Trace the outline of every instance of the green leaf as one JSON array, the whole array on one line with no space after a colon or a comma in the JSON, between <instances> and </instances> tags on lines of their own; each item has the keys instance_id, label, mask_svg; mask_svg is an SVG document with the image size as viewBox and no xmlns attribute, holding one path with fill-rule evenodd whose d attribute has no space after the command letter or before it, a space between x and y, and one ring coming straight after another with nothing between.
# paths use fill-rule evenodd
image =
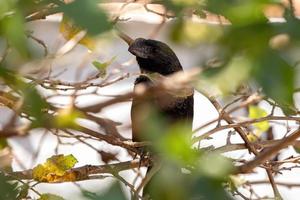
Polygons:
<instances>
[{"instance_id":1,"label":"green leaf","mask_svg":"<svg viewBox=\"0 0 300 200\"><path fill-rule=\"evenodd\" d=\"M64 198L60 196L54 194L46 193L44 194L42 194L38 200L64 200Z\"/></svg>"},{"instance_id":2,"label":"green leaf","mask_svg":"<svg viewBox=\"0 0 300 200\"><path fill-rule=\"evenodd\" d=\"M36 11L37 10L41 10L45 8L46 5L47 7L47 3L51 2L52 3L56 3L56 1L54 0L41 0L37 1L33 0L23 0L21 1L15 1L17 2L17 6L20 10L22 12L23 16L27 16L30 13L32 13Z\"/></svg>"},{"instance_id":3,"label":"green leaf","mask_svg":"<svg viewBox=\"0 0 300 200\"><path fill-rule=\"evenodd\" d=\"M232 24L237 24L241 25L241 24L245 25L246 24L255 23L258 21L267 21L265 16L263 12L265 8L265 5L269 2L271 2L271 0L245 0L241 1L237 0L225 0L221 1L217 0L207 0L204 9L217 14L224 16L232 22Z\"/></svg>"},{"instance_id":4,"label":"green leaf","mask_svg":"<svg viewBox=\"0 0 300 200\"><path fill-rule=\"evenodd\" d=\"M0 151L9 146L8 145L7 139L3 138L0 138Z\"/></svg>"},{"instance_id":5,"label":"green leaf","mask_svg":"<svg viewBox=\"0 0 300 200\"><path fill-rule=\"evenodd\" d=\"M47 160L44 164L40 164L33 168L33 177L35 180L42 181L51 182L52 180L52 176L47 176L50 175L61 176L65 175L66 171L70 169L78 162L76 158L71 154L66 156L62 155L56 155L49 158Z\"/></svg>"},{"instance_id":6,"label":"green leaf","mask_svg":"<svg viewBox=\"0 0 300 200\"><path fill-rule=\"evenodd\" d=\"M17 183L12 183L8 182L10 181L7 177L0 173L0 199L7 200L16 200L18 193L17 187Z\"/></svg>"},{"instance_id":7,"label":"green leaf","mask_svg":"<svg viewBox=\"0 0 300 200\"><path fill-rule=\"evenodd\" d=\"M78 125L76 122L77 119L83 117L83 113L82 113L77 110L75 110L71 107L66 107L68 108L63 108L59 110L57 115L55 118L55 125L61 128L71 128L78 127Z\"/></svg>"},{"instance_id":8,"label":"green leaf","mask_svg":"<svg viewBox=\"0 0 300 200\"><path fill-rule=\"evenodd\" d=\"M75 22L78 26L82 28L87 30L88 34L92 35L96 35L102 33L111 29L112 27L111 23L108 22L106 14L99 8L98 1L94 0L75 0L71 3L69 3L58 7L58 11L62 12Z\"/></svg>"},{"instance_id":9,"label":"green leaf","mask_svg":"<svg viewBox=\"0 0 300 200\"><path fill-rule=\"evenodd\" d=\"M227 94L236 91L240 85L246 82L249 78L251 74L251 61L247 58L249 57L240 55L238 56L234 56L224 67L220 67L212 68L203 73L199 79L197 86L200 90L204 90L208 93L212 93L213 91L216 93Z\"/></svg>"},{"instance_id":10,"label":"green leaf","mask_svg":"<svg viewBox=\"0 0 300 200\"><path fill-rule=\"evenodd\" d=\"M4 36L7 40L10 45L17 49L20 54L21 55L25 58L29 57L28 56L28 46L26 40L25 32L24 19L20 11L16 6L15 1L11 0L8 0L4 1L0 1L0 35Z\"/></svg>"},{"instance_id":11,"label":"green leaf","mask_svg":"<svg viewBox=\"0 0 300 200\"><path fill-rule=\"evenodd\" d=\"M224 188L223 185L222 181L211 178L213 177L202 176L198 176L196 180L194 182L190 189L190 194L193 197L189 199L209 200L222 200L233 200L233 199ZM218 166L221 167L223 166Z\"/></svg>"},{"instance_id":12,"label":"green leaf","mask_svg":"<svg viewBox=\"0 0 300 200\"><path fill-rule=\"evenodd\" d=\"M207 153L202 156L199 161L199 167L200 173L206 176L210 177L214 179L219 179L221 180L228 176L232 171L233 169L233 165L231 161L227 158L217 153Z\"/></svg>"},{"instance_id":13,"label":"green leaf","mask_svg":"<svg viewBox=\"0 0 300 200\"><path fill-rule=\"evenodd\" d=\"M22 94L24 98L23 108L26 109L26 113L35 118L35 122L34 122L33 126L44 126L45 122L46 124L46 118L45 120L46 115L44 112L48 107L48 103L42 97L37 90L36 91L35 85L23 82L20 82L18 87L22 90Z\"/></svg>"},{"instance_id":14,"label":"green leaf","mask_svg":"<svg viewBox=\"0 0 300 200\"><path fill-rule=\"evenodd\" d=\"M196 159L198 155L191 149L191 144L190 140L191 132L190 127L185 126L185 124L184 124L179 123L172 126L161 136L160 137L158 141L160 141L154 143L155 147L159 150L166 160L171 160L177 162L182 165L189 164L193 163Z\"/></svg>"},{"instance_id":15,"label":"green leaf","mask_svg":"<svg viewBox=\"0 0 300 200\"><path fill-rule=\"evenodd\" d=\"M144 190L144 194L149 195L150 195L150 199L160 200L169 199L171 200L190 199L189 196L190 195L188 190L190 189L192 181L189 177L185 175L181 172L181 168L177 165L175 165L170 162L164 162L161 166L158 172L152 177L150 182L148 184ZM186 184L185 187L182 187L182 184Z\"/></svg>"},{"instance_id":16,"label":"green leaf","mask_svg":"<svg viewBox=\"0 0 300 200\"><path fill-rule=\"evenodd\" d=\"M222 31L223 31L221 27L208 24L201 23L195 22L191 20L187 20L179 19L174 24L172 28L171 34L170 36L173 41L178 42L185 45L192 46L196 46L200 44L207 43L212 43L217 41L222 35Z\"/></svg>"},{"instance_id":17,"label":"green leaf","mask_svg":"<svg viewBox=\"0 0 300 200\"><path fill-rule=\"evenodd\" d=\"M179 166L171 162L162 162L159 170L151 179L144 189L144 193L150 195L150 199L161 200L170 199L174 200L191 199L201 199L205 200L214 199L220 199L225 200L230 199L222 186L222 181L224 180L214 178L210 176L206 176L203 174L199 174L198 171L191 170L190 172L186 173L182 173L182 167ZM212 167L217 167L222 168L222 163L217 163L220 165ZM227 177L223 177L224 179Z\"/></svg>"},{"instance_id":18,"label":"green leaf","mask_svg":"<svg viewBox=\"0 0 300 200\"><path fill-rule=\"evenodd\" d=\"M107 73L106 71L109 66L113 63L116 58L116 56L113 57L108 61L102 63L98 61L93 61L92 63L98 70L100 74L100 77L103 78L105 77Z\"/></svg>"},{"instance_id":19,"label":"green leaf","mask_svg":"<svg viewBox=\"0 0 300 200\"><path fill-rule=\"evenodd\" d=\"M180 16L181 15L181 11L185 9L186 8L194 8L192 9L198 8L198 9L202 7L202 6L205 2L205 0L162 0L164 1L159 1L163 4L170 10L174 11L175 13L176 14Z\"/></svg>"},{"instance_id":20,"label":"green leaf","mask_svg":"<svg viewBox=\"0 0 300 200\"><path fill-rule=\"evenodd\" d=\"M286 114L293 114L293 97L295 77L295 68L294 68L282 58L274 51L270 50L266 50L261 56L255 58L254 67L254 77L257 82L262 86L263 90L266 94L268 96L277 102L281 107Z\"/></svg>"},{"instance_id":21,"label":"green leaf","mask_svg":"<svg viewBox=\"0 0 300 200\"><path fill-rule=\"evenodd\" d=\"M300 154L300 148L296 147L293 146L294 150L299 154Z\"/></svg>"},{"instance_id":22,"label":"green leaf","mask_svg":"<svg viewBox=\"0 0 300 200\"><path fill-rule=\"evenodd\" d=\"M20 191L18 195L17 200L22 200L26 198L28 196L29 186L28 184L24 184L20 187Z\"/></svg>"},{"instance_id":23,"label":"green leaf","mask_svg":"<svg viewBox=\"0 0 300 200\"><path fill-rule=\"evenodd\" d=\"M6 69L5 67L0 65L0 79L3 80L9 86L17 93L21 96L23 97L24 101L22 105L22 111L35 119L32 124L31 126L34 127L43 126L48 123L47 119L49 115L43 111L48 108L49 104L42 97L36 89L34 84L24 82L17 72L10 70Z\"/></svg>"}]
</instances>

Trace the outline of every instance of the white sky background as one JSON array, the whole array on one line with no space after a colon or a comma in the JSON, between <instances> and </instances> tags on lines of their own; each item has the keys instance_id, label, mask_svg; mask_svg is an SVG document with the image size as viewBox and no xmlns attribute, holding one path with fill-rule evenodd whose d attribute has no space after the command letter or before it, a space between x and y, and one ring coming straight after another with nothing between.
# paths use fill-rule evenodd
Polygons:
<instances>
[{"instance_id":1,"label":"white sky background","mask_svg":"<svg viewBox=\"0 0 300 200\"><path fill-rule=\"evenodd\" d=\"M41 131L37 131L26 138L18 138L10 140L16 155L26 168L31 168L38 163L44 162L46 158L53 156L57 141L55 137L51 135L47 136L36 162L32 163L31 155L38 147L41 135ZM203 62L207 61L211 56L213 51L205 45L195 48L189 48L176 45L167 40L167 33L169 29L169 23L167 23L156 38L169 44L179 58L183 67L186 69L196 66ZM59 23L55 21L36 21L29 24L30 29L33 30L33 35L42 40L47 44L50 53L54 53L65 41L59 33ZM127 50L127 44L116 37L110 42L101 44L100 51L91 61L96 60L105 61L116 55L117 57L116 61L112 64L111 69L119 68L119 64L134 58ZM64 57L54 62L54 69L60 71L66 68L68 70L58 78L66 81L74 81L76 69L88 51L85 47L80 45ZM101 164L101 160L98 153L83 144L79 144L74 146L63 146L59 149L59 153L66 154L72 154L77 158L79 162L76 166L81 166L87 164ZM196 92L195 95L194 128L217 117L217 113L213 107L206 98ZM61 184L39 184L36 188L43 193L49 192L63 196L68 200L73 199L79 200L85 198L79 198L80 192L77 187L72 183L65 183ZM145 17L148 23L133 20L125 23L121 26L122 30L133 38L140 37L147 37L157 25L154 23L149 23L149 18ZM123 123L123 131L125 125L128 125L130 121L130 101L112 106L104 110L100 115ZM120 94L132 90L134 77L98 90L103 94ZM98 192L108 187L112 179L109 178L102 180L78 182L82 187L94 192ZM291 200L299 200L300 189L296 188L291 190L284 187L278 187L284 199ZM214 135L214 139L203 143L204 146L210 145L219 146L226 144L227 131L223 131ZM280 180L292 182L300 182L299 169L295 169L291 172L284 172L283 176L276 177L276 180ZM256 187L258 194L264 194L269 196L273 196L271 186L260 185ZM88 62L81 71L83 80L89 73L96 73L94 67ZM79 104L89 104L104 99L96 98L93 96L87 96L79 99ZM257 170L261 173L245 178L253 180L268 180L264 170ZM0 108L0 126L7 121L7 109ZM112 149L112 146L101 142L91 143L100 149ZM285 129L276 125L275 133L277 139L285 134ZM135 62L129 66L122 69L129 72L137 72L138 68ZM69 103L69 98L58 98L52 100L66 105ZM130 159L124 152L120 152L119 159L124 161ZM241 151L230 155L236 157L243 155L247 151ZM234 136L231 142L241 142L238 136ZM14 161L14 170L21 170L20 166ZM121 132L130 139L130 130ZM124 171L122 174L128 177L133 175ZM266 104L265 108L270 109ZM95 127L91 123L90 127ZM118 149L112 151L118 152Z\"/></svg>"}]
</instances>

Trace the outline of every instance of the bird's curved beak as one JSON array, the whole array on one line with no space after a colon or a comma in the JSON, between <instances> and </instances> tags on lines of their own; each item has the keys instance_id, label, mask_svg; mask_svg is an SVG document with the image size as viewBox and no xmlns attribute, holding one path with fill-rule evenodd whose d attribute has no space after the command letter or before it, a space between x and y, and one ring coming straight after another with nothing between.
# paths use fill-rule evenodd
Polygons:
<instances>
[{"instance_id":1,"label":"bird's curved beak","mask_svg":"<svg viewBox=\"0 0 300 200\"><path fill-rule=\"evenodd\" d=\"M133 39L124 33L118 30L118 36L123 40L130 46L134 41Z\"/></svg>"},{"instance_id":2,"label":"bird's curved beak","mask_svg":"<svg viewBox=\"0 0 300 200\"><path fill-rule=\"evenodd\" d=\"M119 30L117 30L117 33L120 38L126 42L129 46L128 51L137 57L145 58L149 57L146 55L148 55L146 51L144 43L145 41L145 39L141 38L133 39L124 33Z\"/></svg>"}]
</instances>

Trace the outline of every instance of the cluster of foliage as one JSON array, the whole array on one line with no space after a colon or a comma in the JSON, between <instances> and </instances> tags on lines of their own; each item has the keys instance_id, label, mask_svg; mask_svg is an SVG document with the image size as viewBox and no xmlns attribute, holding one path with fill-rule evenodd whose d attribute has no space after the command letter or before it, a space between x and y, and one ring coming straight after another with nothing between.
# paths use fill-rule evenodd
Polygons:
<instances>
[{"instance_id":1,"label":"cluster of foliage","mask_svg":"<svg viewBox=\"0 0 300 200\"><path fill-rule=\"evenodd\" d=\"M164 165L154 177L150 187L155 199L232 199L225 187L234 195L239 194L238 189L242 184L235 174L246 173L258 166L264 166L267 170L276 198L281 198L272 176L273 168L266 162L269 158L294 141L297 137L279 146L274 145L269 154L260 156L265 146L258 146L261 135L271 129L270 120L289 120L300 121L296 116L298 112L293 96L297 90L295 86L298 62L298 45L300 40L299 19L295 17L292 0L289 5L274 0L165 0L153 2L163 5L168 12L157 15L174 20L170 34L170 39L180 44L195 47L203 43L217 47L216 58L213 62L199 63L204 69L193 84L206 95L220 113L220 117L213 122L225 121L236 126L222 127L219 122L217 127L199 137L195 137L191 143L192 133L187 133L184 126L176 126L166 129L161 119L155 115L146 128L151 137L160 137L159 142L152 145L163 159ZM82 31L89 36L82 38L77 41L91 49L94 48L89 38L111 31L120 18L109 19L107 13L98 6L99 0L75 0L68 3L61 0L5 0L0 2L0 106L5 106L13 110L15 114L7 125L0 132L1 152L10 148L7 142L8 138L28 135L32 130L40 128L57 133L57 130L63 131L82 142L83 135L118 146L122 147L132 154L138 152L135 148L120 137L114 132L116 124L110 120L95 117L89 113L99 113L104 107L130 99L135 94L127 94L103 103L88 107L77 107L74 103L67 108L59 108L47 101L37 88L56 90L65 89L78 90L85 89L90 86L103 87L116 82L104 79L107 75L106 69L115 59L105 62L93 61L94 66L100 71L97 75L77 84L68 84L62 81L55 81L48 77L41 79L20 73L20 68L26 63L49 57L46 46L44 56L33 47L33 41L43 46L43 42L33 36L26 28L26 22L44 19L49 15L62 12L64 16L61 26L62 33L66 39L74 39ZM16 199L29 198L28 191L32 190L43 200L64 199L56 194L39 194L26 180L31 179L37 182L63 182L87 180L91 174L109 173L125 183L118 173L122 170L129 169L147 164L137 162L134 166L124 162L117 165L108 164L95 169L87 168L73 168L77 161L72 155L57 155L50 158L44 163L25 173L12 172L11 166L5 166L0 172L0 199ZM191 146L207 138L213 133L228 128L233 128L244 140L243 146L258 158L239 168L232 162L215 151L204 149L192 149ZM118 185L113 185L106 194L100 195L82 190L84 197L92 199L126 199ZM271 5L279 7L283 14L284 23L270 22L265 14L266 8ZM215 95L226 97L230 96L238 99L240 104L227 112L227 106L222 107L216 102ZM75 121L79 118L94 121L107 132L102 134L86 128ZM263 99L272 106L280 108L284 114L280 119L257 105ZM191 15L206 18L213 13L220 18L220 25L194 22ZM229 115L237 109L247 109L249 114L247 123L235 121ZM19 127L17 122L19 118L27 119L26 126ZM102 79L106 81L97 85L89 82L89 80ZM99 152L102 157L111 156L109 160L117 160L110 154ZM82 132L81 136L72 135L72 131ZM135 187L128 187L135 193ZM186 172L182 173L183 167Z\"/></svg>"}]
</instances>

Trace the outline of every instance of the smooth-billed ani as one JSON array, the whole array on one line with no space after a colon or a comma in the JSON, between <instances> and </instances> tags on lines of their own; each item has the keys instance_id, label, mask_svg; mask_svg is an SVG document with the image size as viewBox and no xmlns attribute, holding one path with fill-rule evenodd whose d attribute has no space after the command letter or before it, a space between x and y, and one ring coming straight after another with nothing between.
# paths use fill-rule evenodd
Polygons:
<instances>
[{"instance_id":1,"label":"smooth-billed ani","mask_svg":"<svg viewBox=\"0 0 300 200\"><path fill-rule=\"evenodd\" d=\"M176 72L182 71L183 69L176 55L167 44L156 40L138 38L130 45L128 51L135 55L140 68L141 73L146 75L141 75L136 79L135 83L135 87L139 84L143 84L147 87L155 84L151 79L151 74L155 73L159 73L160 75L167 76L172 74ZM150 99L133 99L131 110L133 141L139 141L139 137L141 131L138 127L141 123L138 121L143 117L135 115L139 113L138 109L139 105L144 103L143 100L146 101L156 107L161 114L171 123L180 122L187 122L192 130L193 112L193 106L194 102L193 97L193 93L188 96L173 96L169 93L164 93L162 98L156 97Z\"/></svg>"},{"instance_id":2,"label":"smooth-billed ani","mask_svg":"<svg viewBox=\"0 0 300 200\"><path fill-rule=\"evenodd\" d=\"M133 141L142 141L145 137L142 136L144 126L148 119L145 117L146 107L157 110L166 120L167 125L171 125L178 122L183 122L187 124L192 131L193 111L194 100L193 95L193 89L191 92L186 95L176 95L168 92L160 91L157 95L141 97L137 98L133 98L131 110L132 132L132 137ZM155 81L151 78L155 73L163 76L167 76L177 72L184 71L176 55L167 44L159 41L148 39L138 38L130 44L128 51L134 55L135 55L142 74L135 81L135 90L139 84L143 84L146 88L155 85Z\"/></svg>"}]
</instances>

